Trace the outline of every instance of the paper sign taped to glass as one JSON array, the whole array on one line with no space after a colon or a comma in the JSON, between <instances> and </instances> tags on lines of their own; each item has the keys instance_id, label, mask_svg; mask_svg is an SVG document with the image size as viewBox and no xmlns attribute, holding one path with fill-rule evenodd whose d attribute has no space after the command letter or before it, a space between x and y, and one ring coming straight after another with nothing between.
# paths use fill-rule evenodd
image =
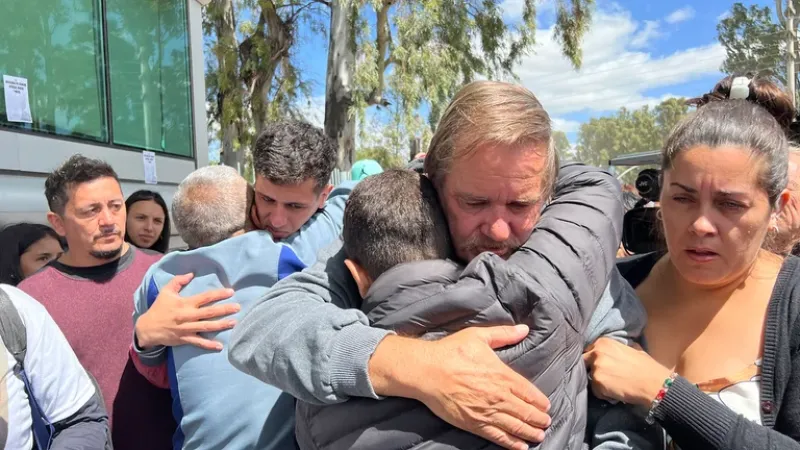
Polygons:
<instances>
[{"instance_id":1,"label":"paper sign taped to glass","mask_svg":"<svg viewBox=\"0 0 800 450\"><path fill-rule=\"evenodd\" d=\"M6 75L3 75L3 82L7 121L12 122L32 123L32 118L28 93L28 80L25 78Z\"/></svg>"},{"instance_id":2,"label":"paper sign taped to glass","mask_svg":"<svg viewBox=\"0 0 800 450\"><path fill-rule=\"evenodd\" d=\"M156 168L155 153L151 151L143 151L142 154L143 158L144 170L144 178L146 184L157 184L157 177Z\"/></svg>"}]
</instances>

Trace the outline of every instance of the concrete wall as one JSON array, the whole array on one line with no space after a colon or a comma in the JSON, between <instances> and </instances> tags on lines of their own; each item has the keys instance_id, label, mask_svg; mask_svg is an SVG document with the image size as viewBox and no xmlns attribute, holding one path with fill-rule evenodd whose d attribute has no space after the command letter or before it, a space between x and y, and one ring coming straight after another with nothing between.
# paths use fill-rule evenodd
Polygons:
<instances>
[{"instance_id":1,"label":"concrete wall","mask_svg":"<svg viewBox=\"0 0 800 450\"><path fill-rule=\"evenodd\" d=\"M169 205L177 185L192 171L208 164L208 143L206 123L202 24L202 6L195 0L187 0L189 19L189 30L191 53L191 67L195 157L191 159L174 157L156 153L157 185L144 184L144 170L141 151L120 148L52 137L45 134L22 133L0 128L0 225L24 221L46 223L47 204L44 197L44 181L48 173L73 154L80 153L88 157L103 159L112 165L121 179L123 192L126 196L139 189L149 189L161 193ZM179 248L184 245L173 228L172 248Z\"/></svg>"}]
</instances>

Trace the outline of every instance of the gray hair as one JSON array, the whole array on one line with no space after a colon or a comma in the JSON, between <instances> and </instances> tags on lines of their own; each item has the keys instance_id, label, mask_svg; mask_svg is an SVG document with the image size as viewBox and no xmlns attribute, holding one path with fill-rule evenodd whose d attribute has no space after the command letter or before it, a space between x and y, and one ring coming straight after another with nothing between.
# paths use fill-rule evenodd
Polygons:
<instances>
[{"instance_id":1,"label":"gray hair","mask_svg":"<svg viewBox=\"0 0 800 450\"><path fill-rule=\"evenodd\" d=\"M244 229L247 221L247 195L248 183L234 168L220 165L203 167L194 171L181 182L173 198L171 208L173 221L182 239L192 248L196 248L213 245L226 239L235 233Z\"/></svg>"},{"instance_id":2,"label":"gray hair","mask_svg":"<svg viewBox=\"0 0 800 450\"><path fill-rule=\"evenodd\" d=\"M750 151L753 156L764 160L765 167L759 178L759 185L767 194L773 207L777 205L778 198L787 185L788 179L788 141L782 128L771 114L762 107L745 100L727 100L707 104L679 123L673 130L667 140L662 155L662 166L664 170L670 170L677 155L686 150L699 146L706 146L713 149L723 147L740 147Z\"/></svg>"}]
</instances>

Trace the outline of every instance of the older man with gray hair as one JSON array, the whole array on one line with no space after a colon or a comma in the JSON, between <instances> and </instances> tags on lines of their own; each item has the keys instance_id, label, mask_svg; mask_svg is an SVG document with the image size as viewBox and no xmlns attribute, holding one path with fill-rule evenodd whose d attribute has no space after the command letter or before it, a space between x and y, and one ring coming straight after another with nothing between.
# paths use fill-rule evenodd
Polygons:
<instances>
[{"instance_id":1,"label":"older man with gray hair","mask_svg":"<svg viewBox=\"0 0 800 450\"><path fill-rule=\"evenodd\" d=\"M181 237L191 249L214 245L228 238L244 233L247 221L248 183L235 169L227 166L208 166L196 170L183 180L173 198L171 207L172 219Z\"/></svg>"},{"instance_id":2,"label":"older man with gray hair","mask_svg":"<svg viewBox=\"0 0 800 450\"><path fill-rule=\"evenodd\" d=\"M340 234L344 205L353 186L345 185L333 190L327 202L290 241L276 242L267 231L247 231L249 186L236 170L221 165L197 169L181 183L172 201L173 221L190 251L170 253L150 269L135 297L134 322L150 309L170 308L171 302L154 302L160 291L181 291L182 301L195 302L197 307L215 301L219 297L195 295L223 288L230 289L231 298L217 302L240 305L243 311L264 296L271 286L280 279L305 267L301 255L309 252L308 242L330 242ZM193 330L200 333L190 345L138 349L138 368L151 382L171 389L178 428L175 435L174 449L264 448L275 449L294 449L294 398L239 371L228 363L226 348L230 334L230 328L244 313L238 312L225 319L217 321L200 321L209 328ZM181 324L160 324L162 329L193 327L196 322ZM201 345L210 342L218 344L216 351L204 349ZM180 317L172 312L152 316ZM212 312L205 319L216 317Z\"/></svg>"}]
</instances>

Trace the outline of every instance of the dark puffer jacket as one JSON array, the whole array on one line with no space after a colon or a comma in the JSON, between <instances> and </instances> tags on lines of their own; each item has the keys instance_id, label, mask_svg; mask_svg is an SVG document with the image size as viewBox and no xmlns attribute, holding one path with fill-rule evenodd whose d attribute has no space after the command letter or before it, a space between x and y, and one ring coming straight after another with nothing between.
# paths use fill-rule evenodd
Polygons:
<instances>
[{"instance_id":1,"label":"dark puffer jacket","mask_svg":"<svg viewBox=\"0 0 800 450\"><path fill-rule=\"evenodd\" d=\"M506 261L490 254L484 254L473 260L463 271L455 263L431 261L400 265L385 273L373 284L362 306L372 326L392 329L399 334L434 339L473 325L528 324L530 335L519 344L499 351L500 358L532 382L550 398L553 421L541 449L581 449L586 419L586 374L582 359L583 339L591 316L612 275L615 254L621 231L621 203L618 185L593 169L582 166L568 166L562 169L553 201L546 207L529 241ZM467 449L499 448L476 436L453 427L436 417L420 402L399 398L378 399L352 398L343 404L321 406L298 402L296 418L298 443L302 449ZM626 283L619 284L630 295L635 295Z\"/></svg>"}]
</instances>

